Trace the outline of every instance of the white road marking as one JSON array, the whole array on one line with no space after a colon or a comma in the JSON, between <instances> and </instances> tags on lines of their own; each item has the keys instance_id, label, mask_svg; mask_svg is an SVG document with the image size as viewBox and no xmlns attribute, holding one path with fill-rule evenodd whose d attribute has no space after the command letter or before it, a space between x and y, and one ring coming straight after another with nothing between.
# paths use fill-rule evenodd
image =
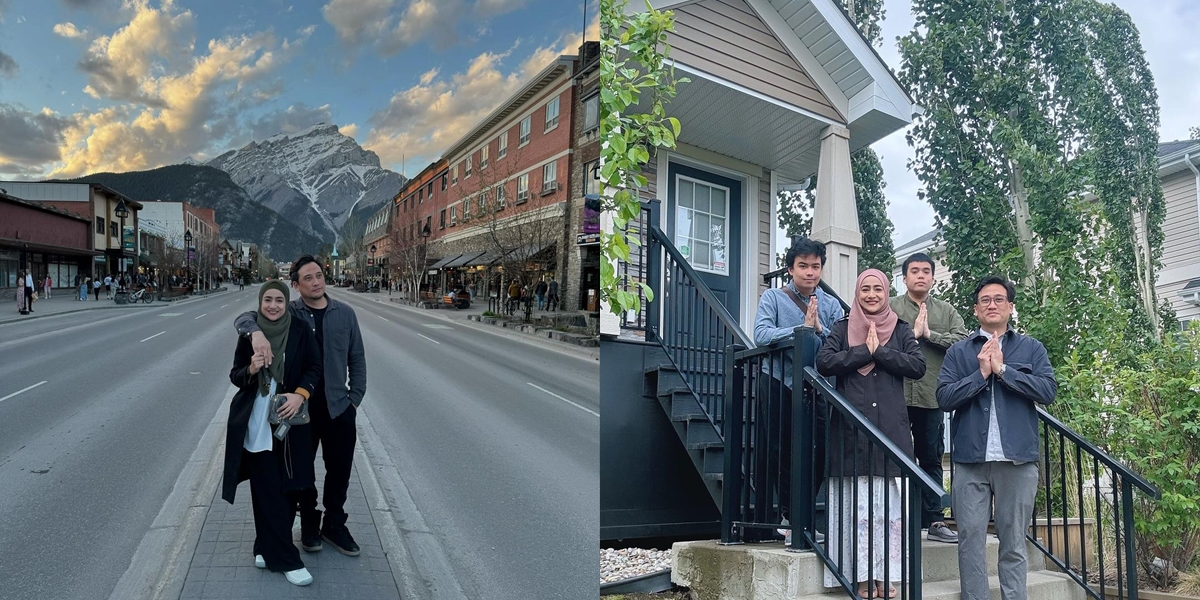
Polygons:
<instances>
[{"instance_id":1,"label":"white road marking","mask_svg":"<svg viewBox=\"0 0 1200 600\"><path fill-rule=\"evenodd\" d=\"M384 317L383 317L379 315L375 315L379 318L386 321L390 321Z\"/></svg>"},{"instance_id":2,"label":"white road marking","mask_svg":"<svg viewBox=\"0 0 1200 600\"><path fill-rule=\"evenodd\" d=\"M167 312L169 313L160 313L160 315L158 316L165 317L169 317L180 316L184 313L173 313Z\"/></svg>"},{"instance_id":3,"label":"white road marking","mask_svg":"<svg viewBox=\"0 0 1200 600\"><path fill-rule=\"evenodd\" d=\"M228 303L224 305L218 308L223 308L229 305Z\"/></svg>"},{"instance_id":4,"label":"white road marking","mask_svg":"<svg viewBox=\"0 0 1200 600\"><path fill-rule=\"evenodd\" d=\"M440 342L428 337L421 334L418 334L418 336L423 338L436 344L440 344Z\"/></svg>"},{"instance_id":5,"label":"white road marking","mask_svg":"<svg viewBox=\"0 0 1200 600\"><path fill-rule=\"evenodd\" d=\"M166 332L164 331L163 331L146 338L140 341L139 343L144 342L164 334Z\"/></svg>"},{"instance_id":6,"label":"white road marking","mask_svg":"<svg viewBox=\"0 0 1200 600\"><path fill-rule=\"evenodd\" d=\"M535 388L552 396L570 404L599 418L600 414L581 405L543 388L530 382L527 382L530 386Z\"/></svg>"},{"instance_id":7,"label":"white road marking","mask_svg":"<svg viewBox=\"0 0 1200 600\"><path fill-rule=\"evenodd\" d=\"M203 317L206 316L207 313L200 315L194 318L194 320L198 320L198 319Z\"/></svg>"},{"instance_id":8,"label":"white road marking","mask_svg":"<svg viewBox=\"0 0 1200 600\"><path fill-rule=\"evenodd\" d=\"M0 402L8 399L30 390L38 387L48 382L47 381L43 381L36 384L30 386L18 391L1 398L0 397Z\"/></svg>"},{"instance_id":9,"label":"white road marking","mask_svg":"<svg viewBox=\"0 0 1200 600\"><path fill-rule=\"evenodd\" d=\"M435 329L452 329L452 327L446 325L436 324L423 324L423 326L428 328Z\"/></svg>"}]
</instances>

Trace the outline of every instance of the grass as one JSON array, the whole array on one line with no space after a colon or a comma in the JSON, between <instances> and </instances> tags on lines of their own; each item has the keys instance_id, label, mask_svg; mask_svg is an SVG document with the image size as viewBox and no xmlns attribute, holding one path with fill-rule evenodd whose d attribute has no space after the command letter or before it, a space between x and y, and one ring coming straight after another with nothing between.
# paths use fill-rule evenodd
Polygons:
<instances>
[{"instance_id":1,"label":"grass","mask_svg":"<svg viewBox=\"0 0 1200 600\"><path fill-rule=\"evenodd\" d=\"M603 598L610 600L689 600L689 596L685 592L679 591L670 591L654 594L637 593L631 594L604 596Z\"/></svg>"},{"instance_id":2,"label":"grass","mask_svg":"<svg viewBox=\"0 0 1200 600\"><path fill-rule=\"evenodd\" d=\"M499 314L489 310L482 313L483 318L484 317L496 317L498 318L503 316Z\"/></svg>"}]
</instances>

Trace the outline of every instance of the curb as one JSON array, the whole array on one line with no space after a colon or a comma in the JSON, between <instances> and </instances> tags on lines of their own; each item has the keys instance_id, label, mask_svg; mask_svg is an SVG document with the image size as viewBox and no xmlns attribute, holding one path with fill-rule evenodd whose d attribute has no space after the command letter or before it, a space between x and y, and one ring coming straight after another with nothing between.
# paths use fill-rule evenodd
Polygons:
<instances>
[{"instance_id":1,"label":"curb","mask_svg":"<svg viewBox=\"0 0 1200 600\"><path fill-rule=\"evenodd\" d=\"M222 409L228 405L237 388L230 384L230 389L217 407L213 417L151 526L135 550L129 567L118 581L108 600L143 598L150 600L162 600L179 597L211 504L215 498L223 464L218 458L222 456L227 431Z\"/></svg>"},{"instance_id":2,"label":"curb","mask_svg":"<svg viewBox=\"0 0 1200 600\"><path fill-rule=\"evenodd\" d=\"M27 315L23 315L16 317L0 319L0 325L17 322L22 322L34 319L69 314L99 310L109 310L121 308L129 308L134 307L138 308L147 307L153 307L155 304L143 304L134 305L130 304L122 305L103 305L86 308L73 309L50 313Z\"/></svg>"}]
</instances>

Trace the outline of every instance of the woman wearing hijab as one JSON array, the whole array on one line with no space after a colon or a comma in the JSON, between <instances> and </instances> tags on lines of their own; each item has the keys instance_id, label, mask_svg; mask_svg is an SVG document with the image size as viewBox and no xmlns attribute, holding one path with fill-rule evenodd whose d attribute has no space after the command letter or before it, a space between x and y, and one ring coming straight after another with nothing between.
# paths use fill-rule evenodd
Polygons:
<instances>
[{"instance_id":1,"label":"woman wearing hijab","mask_svg":"<svg viewBox=\"0 0 1200 600\"><path fill-rule=\"evenodd\" d=\"M869 447L866 434L855 435L854 430L835 409L829 421L829 488L826 512L829 518L826 554L839 563L842 574L859 585L860 598L895 598L895 586L883 584L885 560L891 582L901 581L902 506L898 467L886 460L880 446ZM925 374L926 364L910 325L898 318L889 305L890 283L884 272L870 268L858 276L850 315L835 324L817 356L817 370L824 376L836 376L836 390L910 458L914 457L903 387L904 378L918 379ZM824 581L827 588L840 585L827 568ZM874 539L873 548L868 545L868 536Z\"/></svg>"},{"instance_id":2,"label":"woman wearing hijab","mask_svg":"<svg viewBox=\"0 0 1200 600\"><path fill-rule=\"evenodd\" d=\"M280 281L270 281L260 288L257 324L271 344L273 359L269 364L262 353L254 353L249 338L239 338L229 380L239 388L230 405L222 497L232 505L239 482L249 479L256 534L254 546L255 566L285 573L289 583L308 586L313 580L292 540L292 529L295 513L291 493L314 486L314 455L310 425L292 425L282 441L276 439L268 420L269 401L277 394L288 398L278 411L283 420L297 414L318 383L321 375L321 365L314 335L301 319L293 319L288 308L289 289Z\"/></svg>"}]
</instances>

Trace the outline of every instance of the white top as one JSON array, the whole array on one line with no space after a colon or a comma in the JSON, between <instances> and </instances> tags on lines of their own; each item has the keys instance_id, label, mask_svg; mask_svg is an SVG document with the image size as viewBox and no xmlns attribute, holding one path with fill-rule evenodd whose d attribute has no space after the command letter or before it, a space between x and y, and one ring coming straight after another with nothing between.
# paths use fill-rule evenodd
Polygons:
<instances>
[{"instance_id":1,"label":"white top","mask_svg":"<svg viewBox=\"0 0 1200 600\"><path fill-rule=\"evenodd\" d=\"M253 453L267 451L272 449L272 435L267 413L270 400L275 394L277 390L277 382L271 377L268 395L259 395L255 400L249 420L243 447L249 452Z\"/></svg>"},{"instance_id":2,"label":"white top","mask_svg":"<svg viewBox=\"0 0 1200 600\"><path fill-rule=\"evenodd\" d=\"M1013 462L1004 455L997 415L996 412L994 390L991 390L990 408L988 410L990 414L988 436L985 454L985 461L1000 461ZM983 336L990 340L993 336L989 333L981 329L980 331ZM1002 350L1003 341L1002 337L997 341ZM998 378L998 372L993 375ZM994 387L995 382L991 383Z\"/></svg>"},{"instance_id":3,"label":"white top","mask_svg":"<svg viewBox=\"0 0 1200 600\"><path fill-rule=\"evenodd\" d=\"M27 273L25 277L25 286L30 288L34 287L33 279L31 274Z\"/></svg>"}]
</instances>

